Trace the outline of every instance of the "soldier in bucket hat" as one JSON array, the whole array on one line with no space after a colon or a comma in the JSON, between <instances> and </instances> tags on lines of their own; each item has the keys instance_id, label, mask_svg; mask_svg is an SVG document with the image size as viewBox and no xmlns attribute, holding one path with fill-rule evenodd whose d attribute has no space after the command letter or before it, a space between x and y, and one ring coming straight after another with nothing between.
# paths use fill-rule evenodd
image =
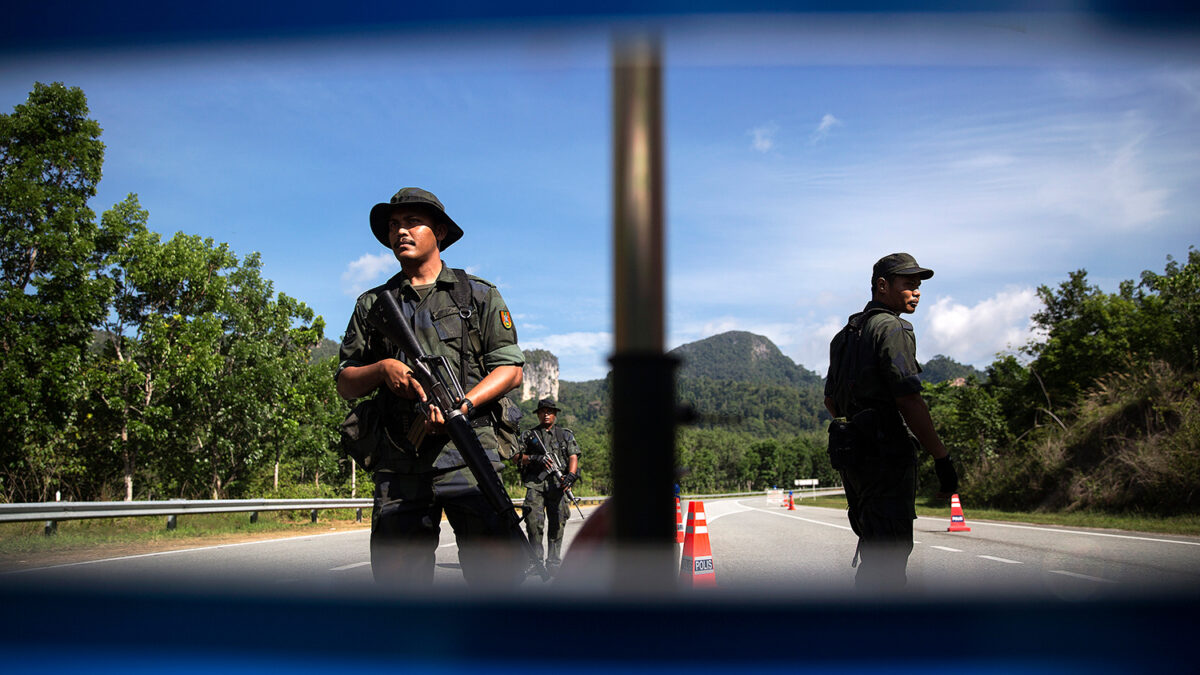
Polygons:
<instances>
[{"instance_id":1,"label":"soldier in bucket hat","mask_svg":"<svg viewBox=\"0 0 1200 675\"><path fill-rule=\"evenodd\" d=\"M456 535L462 572L469 584L519 582L525 561L500 517L488 506L457 449L442 430L443 412L433 408L428 419L416 411L414 401L427 399L403 353L374 327L367 316L382 293L392 294L411 323L419 343L428 354L446 358L466 393L459 408L472 419L477 434L497 473L502 467L503 448L492 425L501 397L521 384L524 359L511 314L495 285L444 264L440 254L464 234L433 193L409 186L370 210L371 233L400 261L400 271L383 285L370 289L358 298L341 346L336 380L338 393L348 401L371 395L381 433L369 466L375 486L371 534L371 565L377 582L418 587L432 583L443 512Z\"/></svg>"},{"instance_id":2,"label":"soldier in bucket hat","mask_svg":"<svg viewBox=\"0 0 1200 675\"><path fill-rule=\"evenodd\" d=\"M840 471L845 488L850 525L860 539L852 564L857 565L855 588L867 591L893 591L906 585L906 565L913 546L912 522L915 518L916 450L922 447L933 457L941 492L948 499L957 489L958 477L945 446L935 432L927 405L922 398L913 326L899 315L914 313L920 301L922 281L933 277L933 271L920 266L909 253L892 253L874 263L871 282L872 298L861 313L854 314L830 344L830 361L825 390L825 405L834 419L829 428L829 452L834 468Z\"/></svg>"},{"instance_id":3,"label":"soldier in bucket hat","mask_svg":"<svg viewBox=\"0 0 1200 675\"><path fill-rule=\"evenodd\" d=\"M544 565L553 573L561 564L561 551L566 522L570 516L570 507L565 493L578 479L580 449L572 431L556 424L560 409L552 397L540 398L535 413L541 423L523 434L519 453L513 458L521 469L523 482L527 490L523 506L526 530L537 554L541 559L543 533L548 530ZM548 470L556 465L565 477L559 482Z\"/></svg>"}]
</instances>

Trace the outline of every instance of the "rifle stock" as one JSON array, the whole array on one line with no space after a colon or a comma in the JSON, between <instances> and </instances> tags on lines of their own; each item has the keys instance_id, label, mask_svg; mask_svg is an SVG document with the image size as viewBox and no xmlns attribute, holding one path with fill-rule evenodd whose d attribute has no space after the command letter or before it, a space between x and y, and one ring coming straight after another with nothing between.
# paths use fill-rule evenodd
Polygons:
<instances>
[{"instance_id":1,"label":"rifle stock","mask_svg":"<svg viewBox=\"0 0 1200 675\"><path fill-rule=\"evenodd\" d=\"M409 359L414 375L426 392L429 403L438 406L445 418L445 429L476 481L480 490L488 503L503 520L512 538L519 541L529 560L530 569L547 581L550 575L538 558L529 540L520 527L521 520L498 475L487 456L466 415L461 412L460 405L464 394L445 358L426 354L404 317L396 300L385 290L378 295L377 305L380 311L372 313L376 328L398 345Z\"/></svg>"}]
</instances>

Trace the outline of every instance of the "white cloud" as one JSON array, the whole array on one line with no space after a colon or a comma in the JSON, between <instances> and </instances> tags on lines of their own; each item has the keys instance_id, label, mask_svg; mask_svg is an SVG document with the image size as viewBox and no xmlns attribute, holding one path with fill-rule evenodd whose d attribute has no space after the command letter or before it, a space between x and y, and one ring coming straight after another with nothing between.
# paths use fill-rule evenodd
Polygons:
<instances>
[{"instance_id":1,"label":"white cloud","mask_svg":"<svg viewBox=\"0 0 1200 675\"><path fill-rule=\"evenodd\" d=\"M394 255L389 252L377 254L365 254L358 259L348 264L341 277L343 290L346 295L356 297L394 272L397 263Z\"/></svg>"},{"instance_id":2,"label":"white cloud","mask_svg":"<svg viewBox=\"0 0 1200 675\"><path fill-rule=\"evenodd\" d=\"M975 170L1004 168L1012 165L1017 161L1012 155L1001 153L982 153L959 160L951 162L951 167L956 170Z\"/></svg>"},{"instance_id":3,"label":"white cloud","mask_svg":"<svg viewBox=\"0 0 1200 675\"><path fill-rule=\"evenodd\" d=\"M938 354L943 354L958 361L982 367L990 363L997 353L1014 349L1037 337L1030 316L1043 306L1032 287L1005 290L970 307L956 303L948 296L939 300L931 307L926 321L927 327L925 334L918 334L919 359L926 360Z\"/></svg>"},{"instance_id":4,"label":"white cloud","mask_svg":"<svg viewBox=\"0 0 1200 675\"><path fill-rule=\"evenodd\" d=\"M746 133L752 137L751 146L754 150L765 153L774 148L775 137L779 130L778 125L773 122L753 129Z\"/></svg>"},{"instance_id":5,"label":"white cloud","mask_svg":"<svg viewBox=\"0 0 1200 675\"><path fill-rule=\"evenodd\" d=\"M529 340L522 340L521 345L523 349L544 349L550 351L559 357L586 354L592 354L602 350L606 353L612 349L613 337L610 332L575 332L555 335Z\"/></svg>"},{"instance_id":6,"label":"white cloud","mask_svg":"<svg viewBox=\"0 0 1200 675\"><path fill-rule=\"evenodd\" d=\"M533 339L522 339L520 345L524 350L541 349L549 351L559 359L559 379L576 382L603 378L610 368L608 360L613 348L613 336L611 332L576 332L552 335Z\"/></svg>"},{"instance_id":7,"label":"white cloud","mask_svg":"<svg viewBox=\"0 0 1200 675\"><path fill-rule=\"evenodd\" d=\"M810 143L815 143L824 139L834 127L843 125L843 122L838 119L833 115L826 113L822 118L818 126L810 137Z\"/></svg>"}]
</instances>

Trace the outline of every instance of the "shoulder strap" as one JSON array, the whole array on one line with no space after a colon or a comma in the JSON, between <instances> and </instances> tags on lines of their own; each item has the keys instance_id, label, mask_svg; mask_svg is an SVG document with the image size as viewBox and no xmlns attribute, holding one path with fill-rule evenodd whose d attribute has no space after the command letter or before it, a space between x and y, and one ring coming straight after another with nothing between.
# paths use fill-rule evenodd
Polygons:
<instances>
[{"instance_id":1,"label":"shoulder strap","mask_svg":"<svg viewBox=\"0 0 1200 675\"><path fill-rule=\"evenodd\" d=\"M480 368L481 373L486 374L482 357L482 338L479 331L469 278L465 270L457 268L450 268L456 279L455 283L450 293L451 299L459 310L459 315L463 322L463 338L460 342L460 382L465 388L466 379L467 347L470 342L470 350L476 359Z\"/></svg>"}]
</instances>

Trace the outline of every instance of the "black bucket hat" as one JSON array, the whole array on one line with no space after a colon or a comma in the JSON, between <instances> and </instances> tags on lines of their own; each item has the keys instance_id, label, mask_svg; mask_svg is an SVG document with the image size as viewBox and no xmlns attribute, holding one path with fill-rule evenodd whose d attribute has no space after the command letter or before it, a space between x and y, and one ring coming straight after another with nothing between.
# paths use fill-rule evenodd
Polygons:
<instances>
[{"instance_id":1,"label":"black bucket hat","mask_svg":"<svg viewBox=\"0 0 1200 675\"><path fill-rule=\"evenodd\" d=\"M463 231L446 213L442 204L433 193L414 187L401 188L391 199L390 202L375 204L370 213L370 223L372 231L377 239L387 248L391 248L388 238L388 221L392 208L403 205L422 204L433 208L439 221L445 223L447 227L447 233L440 243L439 249L444 250L463 236Z\"/></svg>"},{"instance_id":2,"label":"black bucket hat","mask_svg":"<svg viewBox=\"0 0 1200 675\"><path fill-rule=\"evenodd\" d=\"M546 397L539 400L536 410L546 409L555 411L557 414L561 409L556 404L554 398L550 397Z\"/></svg>"},{"instance_id":3,"label":"black bucket hat","mask_svg":"<svg viewBox=\"0 0 1200 675\"><path fill-rule=\"evenodd\" d=\"M873 267L872 280L891 275L901 275L905 276L914 275L923 280L931 278L934 274L932 270L919 266L911 254L901 252L891 254L880 259Z\"/></svg>"}]
</instances>

